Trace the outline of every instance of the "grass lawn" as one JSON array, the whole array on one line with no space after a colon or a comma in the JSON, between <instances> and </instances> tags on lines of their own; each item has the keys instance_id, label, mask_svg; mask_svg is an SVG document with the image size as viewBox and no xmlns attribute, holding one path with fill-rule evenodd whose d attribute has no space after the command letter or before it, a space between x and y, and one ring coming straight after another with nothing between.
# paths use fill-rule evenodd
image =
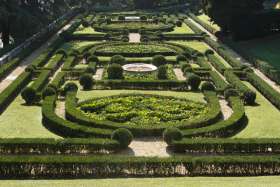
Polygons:
<instances>
[{"instance_id":1,"label":"grass lawn","mask_svg":"<svg viewBox=\"0 0 280 187\"><path fill-rule=\"evenodd\" d=\"M41 107L39 106L23 106L24 102L23 100L19 95L12 103L7 109L0 117L0 138L60 138L60 137L54 134L49 131L43 126L41 122L42 118L41 113Z\"/></svg>"},{"instance_id":2,"label":"grass lawn","mask_svg":"<svg viewBox=\"0 0 280 187\"><path fill-rule=\"evenodd\" d=\"M145 186L150 187L216 187L220 186L227 187L275 187L279 186L280 181L280 177L276 176L270 176L268 177L196 177L192 178L188 177L176 178L157 178L153 179L149 178L140 179L142 178L114 179L108 179L76 180L23 180L12 180L10 181L4 180L0 182L0 186L7 187L5 186L22 187L50 187L48 186L57 187L94 187L141 187Z\"/></svg>"},{"instance_id":3,"label":"grass lawn","mask_svg":"<svg viewBox=\"0 0 280 187\"><path fill-rule=\"evenodd\" d=\"M248 82L244 82L248 87L257 92L257 98L256 103L260 106L247 106L245 107L246 113L249 119L249 121L248 125L244 130L234 137L235 138L280 138L280 111L275 107L263 96L249 83Z\"/></svg>"},{"instance_id":4,"label":"grass lawn","mask_svg":"<svg viewBox=\"0 0 280 187\"><path fill-rule=\"evenodd\" d=\"M173 31L171 32L166 32L169 34L193 34L194 33L192 29L191 29L184 23L183 22L182 27L175 27Z\"/></svg>"},{"instance_id":5,"label":"grass lawn","mask_svg":"<svg viewBox=\"0 0 280 187\"><path fill-rule=\"evenodd\" d=\"M245 41L234 43L237 47L241 47L247 54L255 57L261 60L266 61L273 66L279 70L280 70L280 35L273 35L275 36L271 36L263 38L253 40Z\"/></svg>"},{"instance_id":6,"label":"grass lawn","mask_svg":"<svg viewBox=\"0 0 280 187\"><path fill-rule=\"evenodd\" d=\"M72 50L78 50L82 48L87 47L87 46L99 43L101 42L95 41L81 41L83 42L77 41L71 41L73 42L68 42L63 44L61 47L63 49L67 52L70 52Z\"/></svg>"},{"instance_id":7,"label":"grass lawn","mask_svg":"<svg viewBox=\"0 0 280 187\"><path fill-rule=\"evenodd\" d=\"M95 29L91 27L90 26L85 28L86 27L81 26L72 34L76 35L74 34L103 34L105 33L95 31Z\"/></svg>"},{"instance_id":8,"label":"grass lawn","mask_svg":"<svg viewBox=\"0 0 280 187\"><path fill-rule=\"evenodd\" d=\"M78 93L78 98L81 100L87 100L93 98L99 97L103 97L115 95L124 94L136 93L143 94L151 94L167 96L172 96L180 98L184 98L186 99L195 101L200 102L205 102L204 97L202 93L186 92L165 91L156 91L128 90L100 90L86 91L80 90Z\"/></svg>"},{"instance_id":9,"label":"grass lawn","mask_svg":"<svg viewBox=\"0 0 280 187\"><path fill-rule=\"evenodd\" d=\"M220 31L220 27L216 24L210 21L212 20L207 16L209 15L204 14L200 14L202 15L197 16L200 20L209 25L217 31Z\"/></svg>"}]
</instances>

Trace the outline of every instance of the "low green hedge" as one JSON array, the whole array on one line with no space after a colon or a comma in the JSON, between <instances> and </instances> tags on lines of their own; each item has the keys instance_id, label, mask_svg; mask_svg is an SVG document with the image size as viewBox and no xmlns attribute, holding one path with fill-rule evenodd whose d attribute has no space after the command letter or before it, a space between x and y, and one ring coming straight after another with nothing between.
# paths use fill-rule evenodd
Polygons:
<instances>
[{"instance_id":1,"label":"low green hedge","mask_svg":"<svg viewBox=\"0 0 280 187\"><path fill-rule=\"evenodd\" d=\"M188 13L188 14L190 17L191 18L198 23L209 32L215 35L217 31L217 30L210 25L200 20L197 16L192 13Z\"/></svg>"},{"instance_id":2,"label":"low green hedge","mask_svg":"<svg viewBox=\"0 0 280 187\"><path fill-rule=\"evenodd\" d=\"M204 56L202 57L200 57L200 56L196 58L196 62L198 63L200 67L205 68L205 70L211 70L212 68L206 60Z\"/></svg>"},{"instance_id":3,"label":"low green hedge","mask_svg":"<svg viewBox=\"0 0 280 187\"><path fill-rule=\"evenodd\" d=\"M227 68L221 61L220 59L213 54L208 54L206 55L208 59L208 60L216 70L222 74L224 74L224 72Z\"/></svg>"},{"instance_id":4,"label":"low green hedge","mask_svg":"<svg viewBox=\"0 0 280 187\"><path fill-rule=\"evenodd\" d=\"M66 80L65 81L66 72L62 71L63 72L59 72L54 78L49 85L50 86L54 88L56 89L54 90L57 90L64 84Z\"/></svg>"},{"instance_id":5,"label":"low green hedge","mask_svg":"<svg viewBox=\"0 0 280 187\"><path fill-rule=\"evenodd\" d=\"M17 96L21 91L28 83L31 79L32 77L32 73L28 72L24 72L3 91L0 94L0 114L4 112L4 111L9 105Z\"/></svg>"},{"instance_id":6,"label":"low green hedge","mask_svg":"<svg viewBox=\"0 0 280 187\"><path fill-rule=\"evenodd\" d=\"M189 137L193 138L198 137L211 137L215 138L222 137L226 137L231 136L235 134L244 128L246 120L245 109L243 103L240 99L239 97L230 97L229 100L231 106L233 111L233 113L230 118L224 121L221 121L214 124L210 126L196 129L191 129L183 130L184 136L185 137Z\"/></svg>"},{"instance_id":7,"label":"low green hedge","mask_svg":"<svg viewBox=\"0 0 280 187\"><path fill-rule=\"evenodd\" d=\"M205 32L204 32L200 29L193 23L189 20L187 18L186 20L185 18L184 23L186 23L186 25L192 29L196 34L202 35L202 36L206 34Z\"/></svg>"},{"instance_id":8,"label":"low green hedge","mask_svg":"<svg viewBox=\"0 0 280 187\"><path fill-rule=\"evenodd\" d=\"M188 153L195 154L199 153L206 154L245 154L268 153L274 153L272 154L280 153L280 139L218 139L210 139L204 138L202 139L183 139L179 141L173 141L170 146L174 152L179 153Z\"/></svg>"},{"instance_id":9,"label":"low green hedge","mask_svg":"<svg viewBox=\"0 0 280 187\"><path fill-rule=\"evenodd\" d=\"M227 81L238 90L241 94L242 96L245 92L250 91L251 91L235 74L232 70L231 70L226 70L224 73L224 75Z\"/></svg>"},{"instance_id":10,"label":"low green hedge","mask_svg":"<svg viewBox=\"0 0 280 187\"><path fill-rule=\"evenodd\" d=\"M42 106L43 125L48 129L53 132L61 136L68 138L86 138L84 137L110 138L111 136L112 130L106 129L108 130L82 126L80 124L74 123L63 119L58 116L55 112L56 100L56 96L49 96L44 99Z\"/></svg>"},{"instance_id":11,"label":"low green hedge","mask_svg":"<svg viewBox=\"0 0 280 187\"><path fill-rule=\"evenodd\" d=\"M71 70L76 63L77 61L77 57L73 55L74 56L69 55L68 56L65 60L64 64L62 68L62 71L67 71Z\"/></svg>"},{"instance_id":12,"label":"low green hedge","mask_svg":"<svg viewBox=\"0 0 280 187\"><path fill-rule=\"evenodd\" d=\"M212 81L213 81L216 88L216 91L220 93L221 94L223 94L225 90L229 87L229 85L218 73L214 71L210 71L209 73Z\"/></svg>"},{"instance_id":13,"label":"low green hedge","mask_svg":"<svg viewBox=\"0 0 280 187\"><path fill-rule=\"evenodd\" d=\"M97 138L91 139L89 138L85 139L80 139L76 138L72 139L41 139L37 138L31 139L26 138L22 139L14 138L16 139L0 139L0 152L3 156L3 154L34 154L38 155L55 154L83 154L110 153L115 152L121 149L119 142L114 140L108 139L95 139Z\"/></svg>"},{"instance_id":14,"label":"low green hedge","mask_svg":"<svg viewBox=\"0 0 280 187\"><path fill-rule=\"evenodd\" d=\"M51 70L43 70L40 74L38 78L32 83L30 87L31 87L37 92L39 92L43 90L46 85L49 81L49 77L50 77L52 73Z\"/></svg>"},{"instance_id":15,"label":"low green hedge","mask_svg":"<svg viewBox=\"0 0 280 187\"><path fill-rule=\"evenodd\" d=\"M279 109L280 109L280 93L278 92L262 79L255 74L253 73L247 73L247 77L249 82L261 92L267 99Z\"/></svg>"},{"instance_id":16,"label":"low green hedge","mask_svg":"<svg viewBox=\"0 0 280 187\"><path fill-rule=\"evenodd\" d=\"M48 70L52 70L54 72L61 64L63 62L64 56L63 54L55 54L55 55L51 57L51 58L48 62L48 64L44 67L43 68L43 69Z\"/></svg>"}]
</instances>

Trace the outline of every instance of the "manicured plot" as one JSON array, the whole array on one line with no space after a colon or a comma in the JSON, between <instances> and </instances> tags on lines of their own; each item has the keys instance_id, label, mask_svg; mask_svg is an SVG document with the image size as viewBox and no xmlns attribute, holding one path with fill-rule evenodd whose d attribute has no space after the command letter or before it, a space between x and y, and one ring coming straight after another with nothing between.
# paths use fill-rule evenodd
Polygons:
<instances>
[{"instance_id":1,"label":"manicured plot","mask_svg":"<svg viewBox=\"0 0 280 187\"><path fill-rule=\"evenodd\" d=\"M60 138L60 137L52 133L45 128L42 124L41 107L39 106L25 106L24 103L25 103L19 95L12 103L7 109L0 117L0 138Z\"/></svg>"},{"instance_id":2,"label":"manicured plot","mask_svg":"<svg viewBox=\"0 0 280 187\"><path fill-rule=\"evenodd\" d=\"M70 42L65 43L60 47L63 49L68 52L71 50L78 50L87 46L89 46L94 44L101 43L97 41L72 41Z\"/></svg>"},{"instance_id":3,"label":"manicured plot","mask_svg":"<svg viewBox=\"0 0 280 187\"><path fill-rule=\"evenodd\" d=\"M274 35L276 36L272 36L264 38L246 41L240 42L235 42L232 44L242 49L243 52L256 58L267 62L279 70L280 70L280 35Z\"/></svg>"},{"instance_id":4,"label":"manicured plot","mask_svg":"<svg viewBox=\"0 0 280 187\"><path fill-rule=\"evenodd\" d=\"M217 31L220 31L220 27L216 24L212 22L211 23L211 18L207 17L209 16L205 14L202 14L196 17L200 18L199 19L213 28Z\"/></svg>"},{"instance_id":5,"label":"manicured plot","mask_svg":"<svg viewBox=\"0 0 280 187\"><path fill-rule=\"evenodd\" d=\"M235 138L279 138L280 136L280 111L276 108L259 92L253 87L250 83L244 82L249 88L256 91L257 93L256 106L247 106L245 107L246 115L248 116L249 122L246 128L234 137Z\"/></svg>"},{"instance_id":6,"label":"manicured plot","mask_svg":"<svg viewBox=\"0 0 280 187\"><path fill-rule=\"evenodd\" d=\"M89 26L90 27L85 27L81 26L72 34L76 35L74 34L103 34L103 33L95 31L94 28L93 28Z\"/></svg>"},{"instance_id":7,"label":"manicured plot","mask_svg":"<svg viewBox=\"0 0 280 187\"><path fill-rule=\"evenodd\" d=\"M172 32L168 32L168 34L193 34L194 33L192 29L188 27L184 22L182 25L182 27L175 27L173 31Z\"/></svg>"},{"instance_id":8,"label":"manicured plot","mask_svg":"<svg viewBox=\"0 0 280 187\"><path fill-rule=\"evenodd\" d=\"M144 22L128 22L124 23L114 23L101 25L103 26L110 29L144 29L142 28L147 29L154 29L152 30L160 29L160 28L165 26L166 25L162 23L156 24Z\"/></svg>"}]
</instances>

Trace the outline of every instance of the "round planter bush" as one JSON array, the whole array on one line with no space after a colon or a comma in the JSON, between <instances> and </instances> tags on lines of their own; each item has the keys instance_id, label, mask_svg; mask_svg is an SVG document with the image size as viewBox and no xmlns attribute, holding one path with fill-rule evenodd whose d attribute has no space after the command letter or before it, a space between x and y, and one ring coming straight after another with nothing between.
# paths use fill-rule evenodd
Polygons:
<instances>
[{"instance_id":1,"label":"round planter bush","mask_svg":"<svg viewBox=\"0 0 280 187\"><path fill-rule=\"evenodd\" d=\"M114 55L111 59L111 64L116 64L123 65L127 62L126 61L125 57L124 57L120 55Z\"/></svg>"},{"instance_id":2,"label":"round planter bush","mask_svg":"<svg viewBox=\"0 0 280 187\"><path fill-rule=\"evenodd\" d=\"M117 64L113 63L115 64L110 65L107 70L108 75L108 79L123 79L123 69L121 65L119 64Z\"/></svg>"},{"instance_id":3,"label":"round planter bush","mask_svg":"<svg viewBox=\"0 0 280 187\"><path fill-rule=\"evenodd\" d=\"M163 65L159 67L158 70L157 76L159 80L164 80L168 79L167 72L167 66L165 65Z\"/></svg>"},{"instance_id":4,"label":"round planter bush","mask_svg":"<svg viewBox=\"0 0 280 187\"><path fill-rule=\"evenodd\" d=\"M97 56L93 55L87 58L87 62L94 62L98 63L99 62L99 58Z\"/></svg>"},{"instance_id":5,"label":"round planter bush","mask_svg":"<svg viewBox=\"0 0 280 187\"><path fill-rule=\"evenodd\" d=\"M192 75L189 75L188 79L188 83L191 87L192 90L198 90L199 86L201 82L201 80L199 76L194 74L190 74Z\"/></svg>"},{"instance_id":6,"label":"round planter bush","mask_svg":"<svg viewBox=\"0 0 280 187\"><path fill-rule=\"evenodd\" d=\"M257 98L256 92L254 92L249 90L247 91L243 94L243 96L244 102L249 105L251 105L255 104L256 96Z\"/></svg>"},{"instance_id":7,"label":"round planter bush","mask_svg":"<svg viewBox=\"0 0 280 187\"><path fill-rule=\"evenodd\" d=\"M215 89L214 85L210 82L204 82L201 87L201 90L204 91L214 91Z\"/></svg>"},{"instance_id":8,"label":"round planter bush","mask_svg":"<svg viewBox=\"0 0 280 187\"><path fill-rule=\"evenodd\" d=\"M187 59L185 55L178 55L176 58L176 60L178 63L182 61L187 61Z\"/></svg>"},{"instance_id":9,"label":"round planter bush","mask_svg":"<svg viewBox=\"0 0 280 187\"><path fill-rule=\"evenodd\" d=\"M82 26L86 28L90 26L89 22L85 20L82 20Z\"/></svg>"},{"instance_id":10,"label":"round planter bush","mask_svg":"<svg viewBox=\"0 0 280 187\"><path fill-rule=\"evenodd\" d=\"M89 74L84 74L80 77L79 82L83 87L84 90L88 90L92 88L93 84L93 79L92 74L91 74L87 73Z\"/></svg>"},{"instance_id":11,"label":"round planter bush","mask_svg":"<svg viewBox=\"0 0 280 187\"><path fill-rule=\"evenodd\" d=\"M182 139L183 137L183 135L181 131L177 128L170 128L166 129L163 133L163 138L165 142L169 145L173 142L171 141L178 141Z\"/></svg>"},{"instance_id":12,"label":"round planter bush","mask_svg":"<svg viewBox=\"0 0 280 187\"><path fill-rule=\"evenodd\" d=\"M53 87L47 86L49 87L45 88L42 94L42 97L43 99L48 96L52 96L57 94L55 89Z\"/></svg>"},{"instance_id":13,"label":"round planter bush","mask_svg":"<svg viewBox=\"0 0 280 187\"><path fill-rule=\"evenodd\" d=\"M127 148L133 139L133 137L132 133L128 130L124 128L121 128L116 130L112 133L111 138L113 140L115 140L119 142L122 149L123 147L123 149Z\"/></svg>"},{"instance_id":14,"label":"round planter bush","mask_svg":"<svg viewBox=\"0 0 280 187\"><path fill-rule=\"evenodd\" d=\"M214 55L215 54L213 50L209 49L205 51L205 55L207 56L210 55Z\"/></svg>"},{"instance_id":15,"label":"round planter bush","mask_svg":"<svg viewBox=\"0 0 280 187\"><path fill-rule=\"evenodd\" d=\"M235 96L239 96L239 94L237 90L235 89L230 88L230 89L225 90L224 95L224 96L227 100L229 97Z\"/></svg>"},{"instance_id":16,"label":"round planter bush","mask_svg":"<svg viewBox=\"0 0 280 187\"><path fill-rule=\"evenodd\" d=\"M31 105L31 104L35 103L36 99L36 91L31 87L27 87L22 91L21 96L25 101L27 105Z\"/></svg>"},{"instance_id":17,"label":"round planter bush","mask_svg":"<svg viewBox=\"0 0 280 187\"><path fill-rule=\"evenodd\" d=\"M154 56L152 60L152 64L158 67L162 65L165 65L166 63L166 58L164 56L160 55L155 55L157 56Z\"/></svg>"},{"instance_id":18,"label":"round planter bush","mask_svg":"<svg viewBox=\"0 0 280 187\"><path fill-rule=\"evenodd\" d=\"M180 21L176 21L176 26L178 27L182 27L182 22Z\"/></svg>"},{"instance_id":19,"label":"round planter bush","mask_svg":"<svg viewBox=\"0 0 280 187\"><path fill-rule=\"evenodd\" d=\"M67 83L64 87L64 91L65 93L69 91L77 91L78 90L78 86L74 83L72 82Z\"/></svg>"}]
</instances>

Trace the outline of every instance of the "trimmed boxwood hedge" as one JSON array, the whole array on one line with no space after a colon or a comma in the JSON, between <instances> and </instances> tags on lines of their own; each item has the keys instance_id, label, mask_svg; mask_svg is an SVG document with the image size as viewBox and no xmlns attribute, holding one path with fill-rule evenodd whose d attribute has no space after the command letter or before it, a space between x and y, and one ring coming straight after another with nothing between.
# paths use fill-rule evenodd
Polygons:
<instances>
[{"instance_id":1,"label":"trimmed boxwood hedge","mask_svg":"<svg viewBox=\"0 0 280 187\"><path fill-rule=\"evenodd\" d=\"M273 154L280 153L280 139L223 139L219 138L211 139L207 138L199 139L186 139L186 138L179 141L173 141L170 146L174 152L179 153L188 153L195 154L199 153L204 154L249 154L264 153L268 153Z\"/></svg>"},{"instance_id":2,"label":"trimmed boxwood hedge","mask_svg":"<svg viewBox=\"0 0 280 187\"><path fill-rule=\"evenodd\" d=\"M213 81L216 88L216 91L219 93L224 93L224 92L229 86L229 85L218 73L214 71L210 71L209 73L212 81Z\"/></svg>"},{"instance_id":3,"label":"trimmed boxwood hedge","mask_svg":"<svg viewBox=\"0 0 280 187\"><path fill-rule=\"evenodd\" d=\"M0 139L0 152L2 155L9 154L7 155L14 154L31 154L40 155L53 154L57 155L64 154L62 155L71 154L85 154L112 153L117 151L121 149L119 142L114 140L108 139L102 139L98 138L90 139L92 138L82 139L75 138L69 139L44 139L36 138L32 139L26 138L22 139L16 138L14 139Z\"/></svg>"},{"instance_id":4,"label":"trimmed boxwood hedge","mask_svg":"<svg viewBox=\"0 0 280 187\"><path fill-rule=\"evenodd\" d=\"M224 121L221 121L214 124L210 126L196 129L191 129L183 130L184 136L185 137L189 137L193 138L198 137L210 137L215 138L232 136L244 128L245 123L247 119L245 113L245 109L243 103L240 99L239 97L230 97L229 100L231 106L233 111L233 113L230 118Z\"/></svg>"}]
</instances>

